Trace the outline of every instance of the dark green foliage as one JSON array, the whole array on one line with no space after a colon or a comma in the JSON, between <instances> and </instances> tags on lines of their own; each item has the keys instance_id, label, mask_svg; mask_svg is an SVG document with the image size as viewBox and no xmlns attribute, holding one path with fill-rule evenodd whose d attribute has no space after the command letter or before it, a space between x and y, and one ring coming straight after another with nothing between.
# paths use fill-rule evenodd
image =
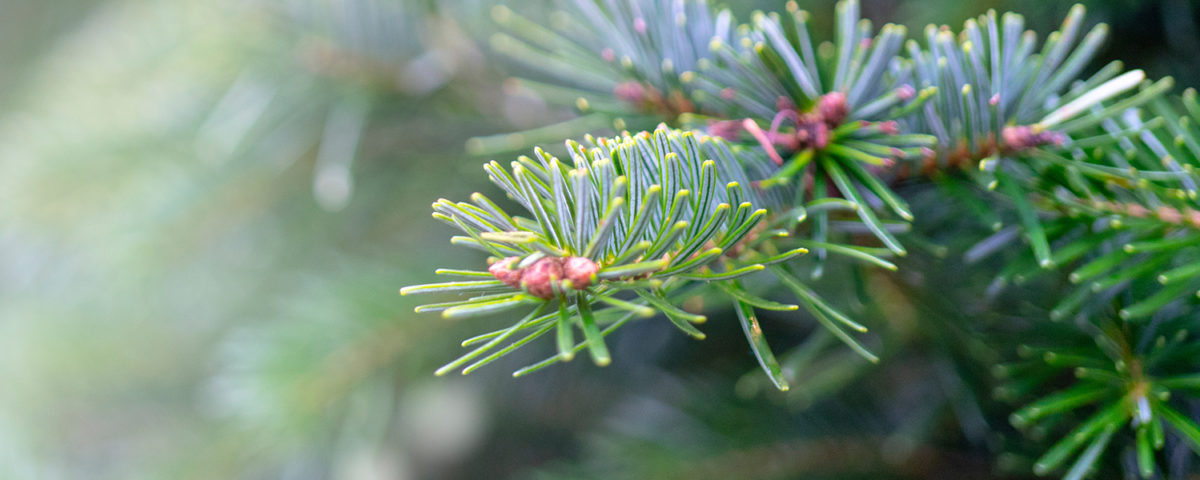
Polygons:
<instances>
[{"instance_id":1,"label":"dark green foliage","mask_svg":"<svg viewBox=\"0 0 1200 480\"><path fill-rule=\"evenodd\" d=\"M1151 478L1160 468L1160 454L1168 438L1200 454L1199 429L1189 413L1195 407L1187 400L1197 391L1196 365L1200 365L1200 344L1193 333L1200 324L1192 315L1169 316L1164 313L1151 325L1132 325L1112 319L1084 320L1068 325L1037 323L1031 325L1032 337L1044 339L1023 341L1016 351L1022 360L996 367L996 373L1010 383L1001 390L1006 398L1034 399L1010 415L1012 424L1025 431L1036 429L1040 437L1062 436L1035 462L1034 471L1041 475L1064 470L1068 478L1082 478L1104 454L1110 443L1116 444L1113 450L1135 451L1138 470L1143 478ZM1071 378L1066 388L1054 389L1065 378ZM1036 396L1048 390L1053 392L1040 397Z\"/></svg>"}]
</instances>

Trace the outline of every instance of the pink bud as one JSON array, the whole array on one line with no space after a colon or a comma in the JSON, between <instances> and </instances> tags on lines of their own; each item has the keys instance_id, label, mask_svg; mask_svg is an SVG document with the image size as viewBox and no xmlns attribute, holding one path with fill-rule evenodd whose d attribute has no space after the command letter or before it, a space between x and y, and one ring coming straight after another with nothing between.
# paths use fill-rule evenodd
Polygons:
<instances>
[{"instance_id":1,"label":"pink bud","mask_svg":"<svg viewBox=\"0 0 1200 480\"><path fill-rule=\"evenodd\" d=\"M512 256L497 261L490 266L488 270L495 278L501 281L505 284L515 288L519 288L521 280L522 272L513 268L519 257Z\"/></svg>"},{"instance_id":2,"label":"pink bud","mask_svg":"<svg viewBox=\"0 0 1200 480\"><path fill-rule=\"evenodd\" d=\"M563 271L567 280L571 281L572 289L581 290L590 285L599 269L599 266L594 262L584 257L568 257L563 263Z\"/></svg>"},{"instance_id":3,"label":"pink bud","mask_svg":"<svg viewBox=\"0 0 1200 480\"><path fill-rule=\"evenodd\" d=\"M916 92L914 88L910 85L905 84L899 87L895 90L895 93L899 99L905 101L909 100L915 96Z\"/></svg>"},{"instance_id":4,"label":"pink bud","mask_svg":"<svg viewBox=\"0 0 1200 480\"><path fill-rule=\"evenodd\" d=\"M1021 150L1031 146L1030 137L1031 135L1030 128L1026 126L1009 126L1002 129L1001 134L1002 139L1006 147L1013 150Z\"/></svg>"},{"instance_id":5,"label":"pink bud","mask_svg":"<svg viewBox=\"0 0 1200 480\"><path fill-rule=\"evenodd\" d=\"M563 277L563 271L559 260L554 258L543 258L524 268L521 278L523 288L532 295L546 299L553 297L555 293L555 283Z\"/></svg>"},{"instance_id":6,"label":"pink bud","mask_svg":"<svg viewBox=\"0 0 1200 480\"><path fill-rule=\"evenodd\" d=\"M727 100L732 100L735 96L735 91L732 87L728 87L721 90L720 95L721 98Z\"/></svg>"},{"instance_id":7,"label":"pink bud","mask_svg":"<svg viewBox=\"0 0 1200 480\"><path fill-rule=\"evenodd\" d=\"M1061 132L1051 131L1047 131L1035 132L1030 126L1012 126L1003 128L1001 135L1005 148L1012 151L1019 151L1044 145L1061 146L1067 139L1066 135Z\"/></svg>"},{"instance_id":8,"label":"pink bud","mask_svg":"<svg viewBox=\"0 0 1200 480\"><path fill-rule=\"evenodd\" d=\"M646 90L644 86L634 80L620 83L614 87L614 95L619 99L631 103L640 103L646 99Z\"/></svg>"},{"instance_id":9,"label":"pink bud","mask_svg":"<svg viewBox=\"0 0 1200 480\"><path fill-rule=\"evenodd\" d=\"M601 52L601 56L605 61L610 62L615 61L616 57L614 50L611 48L604 48Z\"/></svg>"},{"instance_id":10,"label":"pink bud","mask_svg":"<svg viewBox=\"0 0 1200 480\"><path fill-rule=\"evenodd\" d=\"M817 107L817 111L826 124L833 126L840 125L843 121L848 113L848 107L845 94L841 92L832 92L823 96L818 100Z\"/></svg>"}]
</instances>

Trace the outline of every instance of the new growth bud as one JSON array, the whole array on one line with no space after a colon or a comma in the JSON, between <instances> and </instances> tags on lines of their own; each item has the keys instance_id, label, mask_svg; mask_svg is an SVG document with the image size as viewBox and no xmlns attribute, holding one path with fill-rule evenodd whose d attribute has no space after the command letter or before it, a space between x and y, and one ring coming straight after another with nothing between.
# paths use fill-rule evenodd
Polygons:
<instances>
[{"instance_id":1,"label":"new growth bud","mask_svg":"<svg viewBox=\"0 0 1200 480\"><path fill-rule=\"evenodd\" d=\"M520 257L513 256L502 259L492 264L488 270L494 277L505 284L515 288L519 288L521 279L521 271L513 268Z\"/></svg>"},{"instance_id":2,"label":"new growth bud","mask_svg":"<svg viewBox=\"0 0 1200 480\"><path fill-rule=\"evenodd\" d=\"M554 295L556 282L564 277L561 261L555 258L543 258L524 268L521 274L521 285L528 293L541 298L550 298Z\"/></svg>"},{"instance_id":3,"label":"new growth bud","mask_svg":"<svg viewBox=\"0 0 1200 480\"><path fill-rule=\"evenodd\" d=\"M817 112L825 123L831 127L835 127L841 124L845 119L848 113L848 106L845 94L841 92L832 92L823 96L818 100L817 107Z\"/></svg>"},{"instance_id":4,"label":"new growth bud","mask_svg":"<svg viewBox=\"0 0 1200 480\"><path fill-rule=\"evenodd\" d=\"M589 286L595 281L599 266L589 259L582 257L550 257L542 258L523 268L516 268L521 258L514 256L498 260L489 267L488 271L497 279L509 286L522 289L532 295L545 299L553 298L557 292L567 289L581 290Z\"/></svg>"},{"instance_id":5,"label":"new growth bud","mask_svg":"<svg viewBox=\"0 0 1200 480\"><path fill-rule=\"evenodd\" d=\"M627 81L619 84L614 87L614 96L623 101L636 104L646 100L646 89L641 83L634 81Z\"/></svg>"},{"instance_id":6,"label":"new growth bud","mask_svg":"<svg viewBox=\"0 0 1200 480\"><path fill-rule=\"evenodd\" d=\"M568 257L563 262L563 272L567 280L571 282L572 288L577 289L587 288L595 279L595 276L599 269L598 265L594 262L584 257Z\"/></svg>"},{"instance_id":7,"label":"new growth bud","mask_svg":"<svg viewBox=\"0 0 1200 480\"><path fill-rule=\"evenodd\" d=\"M1010 126L1004 128L1000 134L1004 143L1004 148L1011 151L1021 151L1048 144L1056 146L1060 146L1066 141L1066 135L1060 132L1045 130L1039 131L1029 126Z\"/></svg>"}]
</instances>

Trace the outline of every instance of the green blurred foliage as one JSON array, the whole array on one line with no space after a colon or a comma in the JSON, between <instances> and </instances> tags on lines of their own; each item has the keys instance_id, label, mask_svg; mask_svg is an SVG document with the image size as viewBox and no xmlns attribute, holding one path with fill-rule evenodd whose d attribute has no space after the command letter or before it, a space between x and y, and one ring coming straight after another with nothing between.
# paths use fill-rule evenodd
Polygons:
<instances>
[{"instance_id":1,"label":"green blurred foliage","mask_svg":"<svg viewBox=\"0 0 1200 480\"><path fill-rule=\"evenodd\" d=\"M0 25L0 305L0 478L347 478L883 478L989 477L1001 471L1019 471L1020 459L990 460L1001 440L984 435L990 415L962 397L987 386L986 374L954 372L948 358L978 347L951 320L962 313L883 278L868 281L885 300L865 303L860 292L836 292L877 322L879 346L920 343L940 347L925 356L884 358L885 369L875 370L793 318L767 317L763 327L801 347L786 361L799 384L788 396L776 393L760 378L733 322L708 325L709 340L697 344L658 322L640 322L613 340L619 362L605 370L577 362L514 382L506 372L546 353L533 352L466 378L434 379L433 368L457 355L459 338L478 328L410 314L414 302L396 296L397 287L426 280L435 265L474 266L484 257L444 247L449 231L428 218L428 204L439 197L463 198L486 185L481 158L468 158L462 145L472 136L530 128L568 117L505 81L518 68L487 52L489 2L470 0L354 0L107 2L21 0L5 5ZM1197 6L1184 2L1088 1L1093 15L1114 25L1106 56L1196 85ZM1070 5L1054 1L865 1L866 16L918 28L931 21L956 24L989 8L1024 12L1038 31L1048 31ZM737 4L740 19L754 8L779 8L779 1ZM954 267L927 265L928 277L956 274ZM831 15L826 2L801 2L804 8ZM546 2L513 2L513 9L536 11ZM959 378L978 379L979 387L961 385Z\"/></svg>"}]
</instances>

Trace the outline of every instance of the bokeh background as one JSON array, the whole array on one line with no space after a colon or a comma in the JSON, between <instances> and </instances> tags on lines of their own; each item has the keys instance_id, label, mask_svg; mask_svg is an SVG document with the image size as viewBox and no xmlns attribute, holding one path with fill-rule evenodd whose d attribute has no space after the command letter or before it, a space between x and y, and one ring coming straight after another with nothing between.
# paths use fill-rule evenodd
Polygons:
<instances>
[{"instance_id":1,"label":"bokeh background","mask_svg":"<svg viewBox=\"0 0 1200 480\"><path fill-rule=\"evenodd\" d=\"M1020 470L1021 459L981 431L976 404L958 397L953 373L920 323L938 309L953 319L955 304L915 301L908 291L879 287L888 307L857 306L885 347L895 342L928 343L930 354L895 359L875 369L824 339L803 316L766 319L774 343L802 346L789 357L806 379L787 396L767 389L735 323L715 314L704 342L691 341L658 319L628 326L611 341L616 362L603 370L581 360L514 381L508 373L549 353L550 345L535 346L469 376L433 377L436 367L458 356L460 339L495 327L485 319L457 323L411 312L417 300L396 295L400 286L431 281L433 268L475 266L484 256L448 245L449 229L429 217L431 201L494 191L480 167L485 160L511 158L515 153L468 154L467 139L539 127L572 118L573 111L544 103L508 78L528 73L490 48L492 2L480 0L1 0L0 5L0 479L132 479L835 478L991 478ZM1186 1L1090 1L1088 22L1108 22L1113 31L1103 56L1189 86L1200 84L1200 5ZM867 18L907 24L916 33L929 21L954 25L989 8L1018 11L1042 34L1056 27L1071 3L1024 0L863 1ZM511 9L543 19L555 1L510 1ZM754 8L781 9L783 2L747 1L730 5L743 20ZM801 2L828 29L832 2ZM941 389L906 378L944 375Z\"/></svg>"}]
</instances>

